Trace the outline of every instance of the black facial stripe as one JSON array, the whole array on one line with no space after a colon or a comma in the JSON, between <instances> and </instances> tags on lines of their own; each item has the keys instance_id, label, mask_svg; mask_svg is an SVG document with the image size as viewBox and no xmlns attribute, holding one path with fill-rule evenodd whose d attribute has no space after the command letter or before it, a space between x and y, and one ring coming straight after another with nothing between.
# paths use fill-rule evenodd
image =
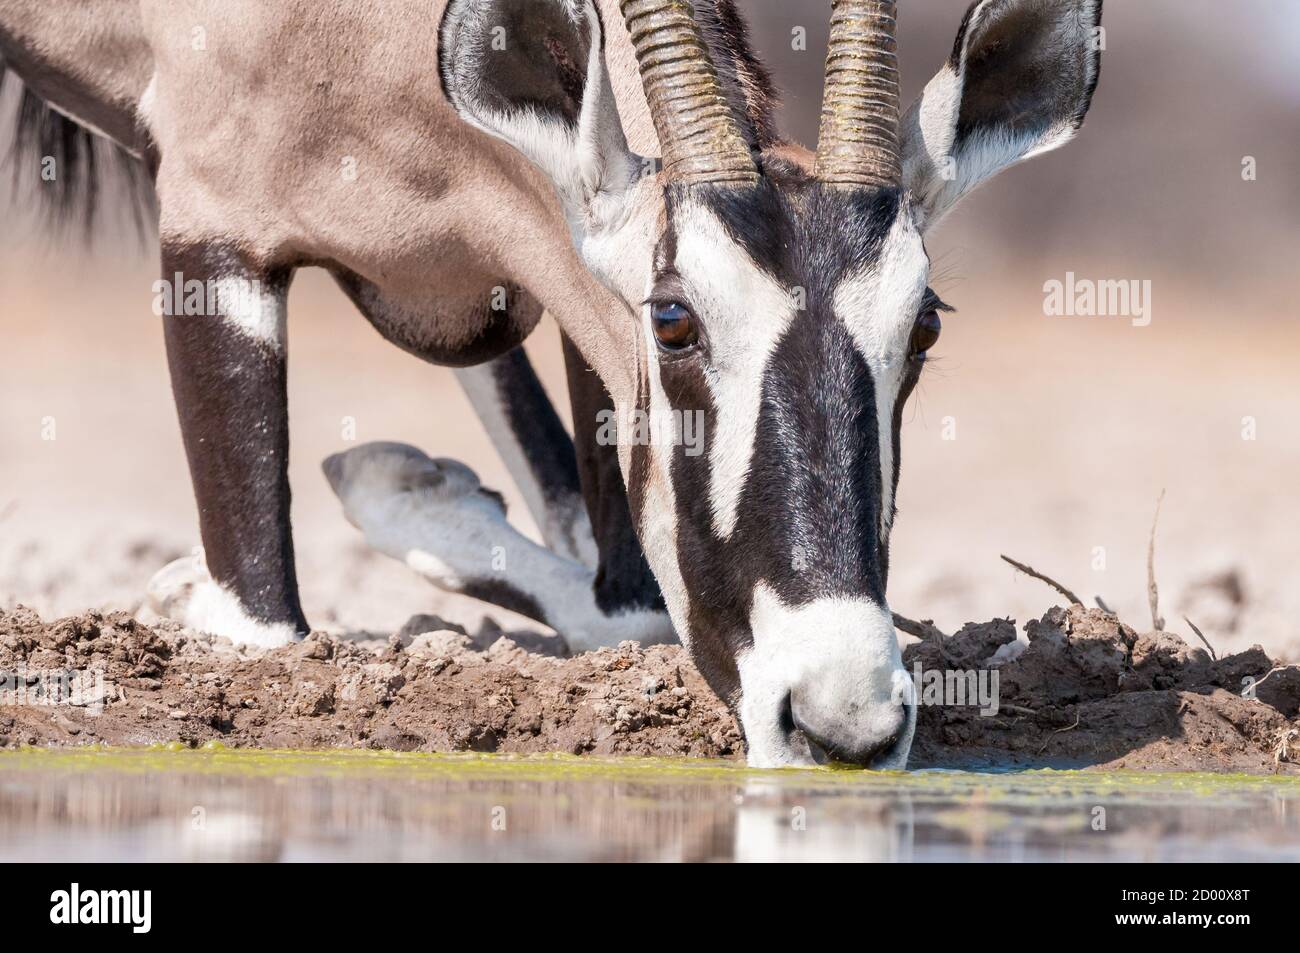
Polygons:
<instances>
[{"instance_id":1,"label":"black facial stripe","mask_svg":"<svg viewBox=\"0 0 1300 953\"><path fill-rule=\"evenodd\" d=\"M865 597L884 602L883 542L879 532L882 492L874 385L869 369L842 323L823 315L806 325L796 324L778 344L766 374L750 473L738 507L736 529L726 540L714 533L710 495L711 464L707 452L694 458L675 448L671 468L677 520L677 552L689 601L689 625L697 663L715 690L726 696L738 684L734 658L751 641L747 627L755 584L765 582L788 604L801 604L825 596ZM706 437L717 416L700 366L676 364L660 368L666 396L673 408L705 411Z\"/></svg>"},{"instance_id":2,"label":"black facial stripe","mask_svg":"<svg viewBox=\"0 0 1300 953\"><path fill-rule=\"evenodd\" d=\"M865 596L881 603L885 590L877 568L882 491L875 386L869 369L843 324L820 315L803 326L795 325L777 347L764 380L764 396L749 479L740 503L737 538L745 550L763 551L769 574L765 579L786 602L797 604L832 595Z\"/></svg>"},{"instance_id":3,"label":"black facial stripe","mask_svg":"<svg viewBox=\"0 0 1300 953\"><path fill-rule=\"evenodd\" d=\"M687 624L696 661L712 688L726 698L739 689L735 655L751 641L748 624L755 585L763 581L788 604L800 605L824 596L864 597L884 601L886 548L880 529L883 495L877 403L871 371L833 307L840 281L875 265L903 204L897 189L869 192L829 189L792 168L766 169L767 176L755 189L671 186L667 193L668 224L655 251L656 280L689 293L676 274L677 218L688 200L704 203L753 262L788 290L801 289L805 307L779 342L766 369L749 475L738 505L735 529L725 541L714 533L711 500L711 442L718 419L705 373L709 359L707 314L699 314L705 346L695 356L658 361L657 373L671 408L705 413L704 454L687 457L684 447L656 447L655 453L669 453L676 512L677 555L689 604ZM648 448L633 447L630 495L640 524L644 501L639 484L651 466ZM775 320L775 316L755 313L752 321ZM899 406L912 385L905 379ZM891 411L896 431L900 408Z\"/></svg>"},{"instance_id":4,"label":"black facial stripe","mask_svg":"<svg viewBox=\"0 0 1300 953\"><path fill-rule=\"evenodd\" d=\"M653 262L656 278L671 273L675 273L675 262L677 250L677 236L670 213L665 229L656 245L653 257ZM672 203L673 190L669 190L667 197L667 202Z\"/></svg>"}]
</instances>

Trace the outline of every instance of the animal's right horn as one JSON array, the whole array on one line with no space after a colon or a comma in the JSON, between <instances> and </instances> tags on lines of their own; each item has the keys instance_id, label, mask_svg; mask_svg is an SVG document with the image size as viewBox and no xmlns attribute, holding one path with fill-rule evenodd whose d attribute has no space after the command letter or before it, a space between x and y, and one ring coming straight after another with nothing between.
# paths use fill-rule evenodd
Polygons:
<instances>
[{"instance_id":1,"label":"animal's right horn","mask_svg":"<svg viewBox=\"0 0 1300 953\"><path fill-rule=\"evenodd\" d=\"M816 177L824 182L851 187L886 187L899 185L902 177L898 133L900 109L899 75L896 52L896 0L832 0L832 19L821 122L815 168Z\"/></svg>"},{"instance_id":2,"label":"animal's right horn","mask_svg":"<svg viewBox=\"0 0 1300 953\"><path fill-rule=\"evenodd\" d=\"M661 144L664 168L671 178L692 183L754 184L759 173L724 93L688 0L621 0L620 7L632 40L650 111Z\"/></svg>"}]
</instances>

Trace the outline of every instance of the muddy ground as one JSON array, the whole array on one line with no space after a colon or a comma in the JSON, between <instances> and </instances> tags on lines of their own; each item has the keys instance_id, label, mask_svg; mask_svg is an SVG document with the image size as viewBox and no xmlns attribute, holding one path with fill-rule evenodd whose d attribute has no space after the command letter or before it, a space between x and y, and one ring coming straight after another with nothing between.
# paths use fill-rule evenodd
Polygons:
<instances>
[{"instance_id":1,"label":"muddy ground","mask_svg":"<svg viewBox=\"0 0 1300 953\"><path fill-rule=\"evenodd\" d=\"M490 625L471 636L434 617L417 617L389 640L346 640L319 633L294 646L271 650L237 650L227 639L192 633L167 623L146 626L124 613L89 613L49 622L23 607L0 613L0 745L207 743L275 748L361 747L433 751L453 750L740 757L744 746L735 722L677 646L639 647L630 643L569 658L560 640L533 634L508 635ZM917 766L1064 765L1155 769L1300 773L1300 666L1276 667L1259 647L1218 660L1169 633L1139 634L1103 611L1079 607L1052 610L1023 627L1027 642L1007 619L967 626L951 637L935 632L904 651L909 670L997 671L999 711L981 715L979 705L921 704L912 763Z\"/></svg>"}]
</instances>

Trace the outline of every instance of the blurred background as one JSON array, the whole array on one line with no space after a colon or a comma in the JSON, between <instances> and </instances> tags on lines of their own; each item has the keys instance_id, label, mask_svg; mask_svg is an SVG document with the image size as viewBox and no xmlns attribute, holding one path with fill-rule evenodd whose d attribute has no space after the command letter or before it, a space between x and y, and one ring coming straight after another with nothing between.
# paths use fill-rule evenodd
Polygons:
<instances>
[{"instance_id":1,"label":"blurred background","mask_svg":"<svg viewBox=\"0 0 1300 953\"><path fill-rule=\"evenodd\" d=\"M1035 566L1089 599L1098 594L1131 624L1146 628L1146 546L1157 499L1164 490L1155 563L1168 626L1190 638L1189 617L1221 651L1260 642L1273 652L1300 659L1300 374L1300 277L1300 5L1258 0L1110 0L1102 80L1086 128L1070 146L1006 173L966 201L928 241L938 293L957 308L905 417L903 466L889 590L893 609L953 629L966 621L1007 615L1023 623L1060 599L998 560L1002 552ZM0 606L23 602L50 616L101 606L134 608L152 572L197 543L197 521L168 382L160 330L150 308L157 249L113 234L87 248L52 238L32 215L6 197L0 200ZM358 440L397 439L467 462L509 498L517 526L534 533L522 503L449 371L427 366L382 342L323 272L303 271L290 298L292 473L300 581L309 618L322 627L391 631L413 613L434 611L474 628L485 608L435 591L396 563L371 553L344 519L317 466L325 455L343 447L343 419L355 418ZM812 146L817 126L828 4L787 0L743 0L758 47L784 92L783 126L789 135ZM1127 317L1049 317L1044 314L1044 283L1071 273L1088 279L1151 281L1150 326L1135 328ZM900 3L900 48L907 102L948 56L966 0ZM550 319L527 345L553 395L563 395L563 371ZM806 49L794 49L795 28L806 30ZM1254 159L1255 179L1242 178L1246 157Z\"/></svg>"}]
</instances>

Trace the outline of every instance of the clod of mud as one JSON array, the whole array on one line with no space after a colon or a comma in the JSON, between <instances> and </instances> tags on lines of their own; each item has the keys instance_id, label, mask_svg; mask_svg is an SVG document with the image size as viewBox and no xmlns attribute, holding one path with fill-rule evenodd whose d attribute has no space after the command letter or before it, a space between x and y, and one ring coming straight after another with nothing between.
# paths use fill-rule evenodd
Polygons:
<instances>
[{"instance_id":1,"label":"clod of mud","mask_svg":"<svg viewBox=\"0 0 1300 953\"><path fill-rule=\"evenodd\" d=\"M471 636L434 617L416 617L395 636L358 643L317 632L299 644L272 650L239 650L224 638L193 633L169 623L144 625L124 613L89 613L48 623L22 607L0 614L0 745L204 743L283 748L371 747L402 750L540 752L729 757L744 752L739 730L725 705L713 696L680 647L623 645L564 659L559 639L486 627ZM990 715L972 695L966 705L920 703L912 765L960 767L1054 765L1253 772L1300 771L1300 667L1276 667L1259 647L1217 661L1168 632L1139 634L1102 611L1073 605L1027 623L1023 642L1009 619L968 625L951 637L926 639L903 653L909 670L998 676L997 713Z\"/></svg>"},{"instance_id":2,"label":"clod of mud","mask_svg":"<svg viewBox=\"0 0 1300 953\"><path fill-rule=\"evenodd\" d=\"M392 638L359 643L316 632L296 645L270 650L238 650L228 639L190 632L166 622L147 626L123 613L88 613L48 624L23 607L0 616L0 744L143 744L178 741L193 746L217 739L229 745L277 748L367 747L401 750L543 752L726 757L743 750L732 716L676 647L641 648L631 643L570 658L557 658L559 639L534 636L537 651L527 651L509 636L487 628L472 636L432 617L418 617ZM102 711L78 696L77 686L102 684ZM72 703L51 705L66 671Z\"/></svg>"},{"instance_id":3,"label":"clod of mud","mask_svg":"<svg viewBox=\"0 0 1300 953\"><path fill-rule=\"evenodd\" d=\"M967 626L952 637L910 645L904 654L905 665L950 671L991 669L997 672L999 713L988 717L976 706L920 706L913 766L1051 765L1253 772L1294 770L1292 759L1277 757L1300 707L1300 666L1276 667L1259 646L1217 661L1169 631L1139 634L1106 611L1075 606L1053 609L1025 626L1028 643L1016 642L1015 628L1007 621Z\"/></svg>"}]
</instances>

